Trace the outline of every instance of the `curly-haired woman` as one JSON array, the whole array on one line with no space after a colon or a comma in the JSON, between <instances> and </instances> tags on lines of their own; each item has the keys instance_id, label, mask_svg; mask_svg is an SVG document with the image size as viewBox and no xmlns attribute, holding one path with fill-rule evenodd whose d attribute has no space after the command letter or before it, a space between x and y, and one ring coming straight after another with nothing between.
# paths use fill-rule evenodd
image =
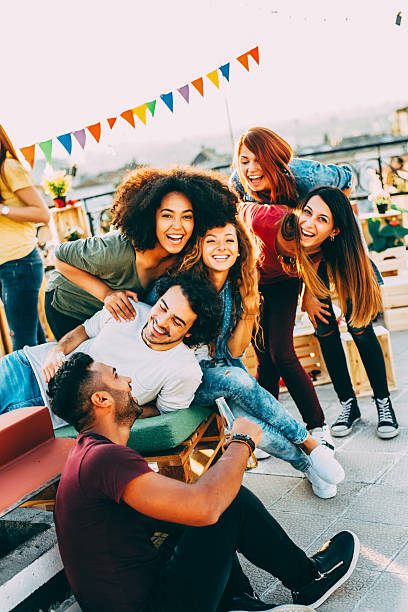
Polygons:
<instances>
[{"instance_id":1,"label":"curly-haired woman","mask_svg":"<svg viewBox=\"0 0 408 612\"><path fill-rule=\"evenodd\" d=\"M165 171L152 168L140 168L130 174L118 189L112 208L113 223L119 229L104 236L97 236L60 245L56 250L56 269L47 285L45 302L47 318L56 339L60 339L63 335L91 316L105 305L116 319L132 320L134 316L134 310L128 298L143 297L149 290L153 282L171 268L176 268L180 257L195 247L198 236L202 236L209 225L233 218L236 211L235 198L224 181L216 173L198 171L188 168L177 168Z\"/></svg>"}]
</instances>

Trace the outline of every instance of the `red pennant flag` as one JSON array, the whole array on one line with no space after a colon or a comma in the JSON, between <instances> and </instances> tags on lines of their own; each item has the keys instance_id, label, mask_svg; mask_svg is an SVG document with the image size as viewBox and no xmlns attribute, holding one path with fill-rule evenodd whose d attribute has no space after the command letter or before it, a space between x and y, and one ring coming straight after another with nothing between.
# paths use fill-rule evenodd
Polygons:
<instances>
[{"instance_id":1,"label":"red pennant flag","mask_svg":"<svg viewBox=\"0 0 408 612\"><path fill-rule=\"evenodd\" d=\"M258 46L248 52L248 53L256 62L259 66L259 50Z\"/></svg>"},{"instance_id":2,"label":"red pennant flag","mask_svg":"<svg viewBox=\"0 0 408 612\"><path fill-rule=\"evenodd\" d=\"M249 70L249 65L248 54L249 52L246 53L236 58L246 69L248 72Z\"/></svg>"},{"instance_id":3,"label":"red pennant flag","mask_svg":"<svg viewBox=\"0 0 408 612\"><path fill-rule=\"evenodd\" d=\"M191 82L192 84L203 97L204 95L204 91L203 78L201 77L197 79L196 79Z\"/></svg>"},{"instance_id":4,"label":"red pennant flag","mask_svg":"<svg viewBox=\"0 0 408 612\"><path fill-rule=\"evenodd\" d=\"M112 129L117 119L118 118L108 118L107 121L110 127L110 129Z\"/></svg>"},{"instance_id":5,"label":"red pennant flag","mask_svg":"<svg viewBox=\"0 0 408 612\"><path fill-rule=\"evenodd\" d=\"M133 128L135 128L134 117L133 113L131 109L130 109L121 113L120 116L126 120Z\"/></svg>"},{"instance_id":6,"label":"red pennant flag","mask_svg":"<svg viewBox=\"0 0 408 612\"><path fill-rule=\"evenodd\" d=\"M33 168L35 159L35 144L32 145L27 147L20 148L20 150L24 157L31 167L32 168Z\"/></svg>"},{"instance_id":7,"label":"red pennant flag","mask_svg":"<svg viewBox=\"0 0 408 612\"><path fill-rule=\"evenodd\" d=\"M87 128L98 144L100 139L101 133L101 126L100 121L99 123L93 124L89 126L87 126Z\"/></svg>"}]
</instances>

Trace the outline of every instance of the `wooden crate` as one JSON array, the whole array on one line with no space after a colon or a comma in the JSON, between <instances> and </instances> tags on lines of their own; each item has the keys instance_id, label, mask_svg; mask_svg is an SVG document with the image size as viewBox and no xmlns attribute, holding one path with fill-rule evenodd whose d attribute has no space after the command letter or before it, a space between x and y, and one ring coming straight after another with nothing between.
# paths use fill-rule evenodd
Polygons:
<instances>
[{"instance_id":1,"label":"wooden crate","mask_svg":"<svg viewBox=\"0 0 408 612\"><path fill-rule=\"evenodd\" d=\"M343 332L341 336L343 347L346 355L347 363L353 387L357 397L372 395L373 392L354 340L349 332ZM389 332L383 326L376 326L374 329L381 346L384 356L386 366L388 385L390 391L394 391L397 387L392 356Z\"/></svg>"},{"instance_id":2,"label":"wooden crate","mask_svg":"<svg viewBox=\"0 0 408 612\"><path fill-rule=\"evenodd\" d=\"M311 377L315 386L331 382L331 380L325 364L318 339L314 336L314 329L311 325L310 328L295 328L294 333L294 347L297 355L302 366ZM283 392L287 388L282 388Z\"/></svg>"},{"instance_id":3,"label":"wooden crate","mask_svg":"<svg viewBox=\"0 0 408 612\"><path fill-rule=\"evenodd\" d=\"M12 352L12 342L6 316L3 302L2 302L0 298L0 357Z\"/></svg>"},{"instance_id":4,"label":"wooden crate","mask_svg":"<svg viewBox=\"0 0 408 612\"><path fill-rule=\"evenodd\" d=\"M395 277L386 278L384 284L381 288L381 294L383 307L384 321L387 328L392 331L408 329L408 272Z\"/></svg>"},{"instance_id":5,"label":"wooden crate","mask_svg":"<svg viewBox=\"0 0 408 612\"><path fill-rule=\"evenodd\" d=\"M82 203L78 203L72 206L66 206L62 208L54 208L50 209L51 219L49 224L53 240L57 243L66 241L65 236L67 232L68 228L79 227L82 229L83 233L81 238L86 238L91 236L86 214Z\"/></svg>"},{"instance_id":6,"label":"wooden crate","mask_svg":"<svg viewBox=\"0 0 408 612\"><path fill-rule=\"evenodd\" d=\"M379 253L372 251L370 252L370 256L377 266L383 276L389 276L398 275L407 270L408 253L404 245L387 249Z\"/></svg>"}]
</instances>

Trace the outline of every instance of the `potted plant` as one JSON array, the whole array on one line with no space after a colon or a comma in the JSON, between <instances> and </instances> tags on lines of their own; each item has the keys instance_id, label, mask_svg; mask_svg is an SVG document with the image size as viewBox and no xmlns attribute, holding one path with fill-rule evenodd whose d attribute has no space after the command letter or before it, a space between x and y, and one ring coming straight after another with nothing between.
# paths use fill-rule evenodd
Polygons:
<instances>
[{"instance_id":1,"label":"potted plant","mask_svg":"<svg viewBox=\"0 0 408 612\"><path fill-rule=\"evenodd\" d=\"M378 213L383 215L386 211L391 205L391 198L387 195L378 195L375 199L374 201L376 205Z\"/></svg>"},{"instance_id":2,"label":"potted plant","mask_svg":"<svg viewBox=\"0 0 408 612\"><path fill-rule=\"evenodd\" d=\"M59 171L47 174L43 179L42 186L45 191L53 197L56 208L63 208L66 204L66 194L71 188L71 176L67 175L64 170Z\"/></svg>"},{"instance_id":3,"label":"potted plant","mask_svg":"<svg viewBox=\"0 0 408 612\"><path fill-rule=\"evenodd\" d=\"M84 232L83 232L82 228L78 227L79 226L76 226L72 227L68 227L64 236L65 241L74 241L79 239L83 236Z\"/></svg>"},{"instance_id":4,"label":"potted plant","mask_svg":"<svg viewBox=\"0 0 408 612\"><path fill-rule=\"evenodd\" d=\"M408 229L402 226L396 215L395 217L385 218L385 224L382 228L380 219L368 219L368 228L373 241L368 246L369 249L378 253L390 248L401 246L405 246L403 238L408 234Z\"/></svg>"}]
</instances>

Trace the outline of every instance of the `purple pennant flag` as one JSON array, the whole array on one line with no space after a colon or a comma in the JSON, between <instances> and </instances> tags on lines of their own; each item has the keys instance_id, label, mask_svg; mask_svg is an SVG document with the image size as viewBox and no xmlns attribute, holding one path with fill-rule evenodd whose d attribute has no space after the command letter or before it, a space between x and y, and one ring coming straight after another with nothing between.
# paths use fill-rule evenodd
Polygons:
<instances>
[{"instance_id":1,"label":"purple pennant flag","mask_svg":"<svg viewBox=\"0 0 408 612\"><path fill-rule=\"evenodd\" d=\"M229 75L230 67L230 63L228 63L226 64L219 67L219 68L221 72L225 79L229 82Z\"/></svg>"},{"instance_id":2,"label":"purple pennant flag","mask_svg":"<svg viewBox=\"0 0 408 612\"><path fill-rule=\"evenodd\" d=\"M86 134L85 129L80 129L82 130L74 131L73 134L78 142L82 148L83 149L84 149L86 141Z\"/></svg>"},{"instance_id":3,"label":"purple pennant flag","mask_svg":"<svg viewBox=\"0 0 408 612\"><path fill-rule=\"evenodd\" d=\"M67 133L56 137L67 151L69 155L70 153L71 155L72 146L72 142L71 133Z\"/></svg>"},{"instance_id":4,"label":"purple pennant flag","mask_svg":"<svg viewBox=\"0 0 408 612\"><path fill-rule=\"evenodd\" d=\"M166 94L161 94L160 97L166 105L170 110L172 113L173 111L173 94L174 93L170 92Z\"/></svg>"},{"instance_id":5,"label":"purple pennant flag","mask_svg":"<svg viewBox=\"0 0 408 612\"><path fill-rule=\"evenodd\" d=\"M178 90L181 95L185 100L188 104L189 102L189 86L187 83L185 86L178 88Z\"/></svg>"}]
</instances>

